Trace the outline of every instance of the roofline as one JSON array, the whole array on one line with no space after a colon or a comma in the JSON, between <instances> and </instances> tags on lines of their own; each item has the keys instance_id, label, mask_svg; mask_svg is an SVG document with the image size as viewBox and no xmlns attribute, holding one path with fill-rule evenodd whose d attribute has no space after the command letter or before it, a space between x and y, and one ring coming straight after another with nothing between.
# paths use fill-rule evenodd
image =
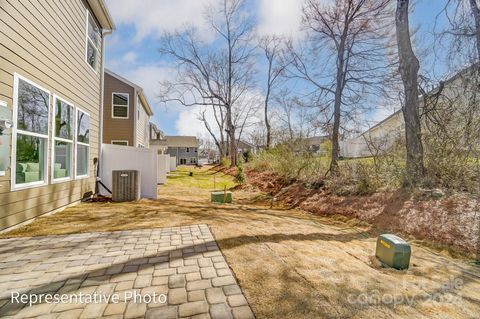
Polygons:
<instances>
[{"instance_id":1,"label":"roofline","mask_svg":"<svg viewBox=\"0 0 480 319\"><path fill-rule=\"evenodd\" d=\"M244 140L237 140L237 142L241 142L248 145L248 146L255 147L257 147L255 145L251 143Z\"/></svg>"},{"instance_id":2,"label":"roofline","mask_svg":"<svg viewBox=\"0 0 480 319\"><path fill-rule=\"evenodd\" d=\"M167 136L164 136L164 138L162 140L166 141L168 147L198 147L198 138L195 136L177 135L171 135ZM195 139L195 142L189 140L188 143L187 143L184 144L188 144L188 146L186 146L175 144L169 144L169 140L168 142L169 137L172 138L172 137L185 138L190 138ZM191 142L193 143L189 144ZM196 144L193 144L194 143Z\"/></svg>"},{"instance_id":3,"label":"roofline","mask_svg":"<svg viewBox=\"0 0 480 319\"><path fill-rule=\"evenodd\" d=\"M138 85L130 81L116 73L106 68L105 69L105 73L106 73L131 86L138 90L142 90L142 88Z\"/></svg>"},{"instance_id":4,"label":"roofline","mask_svg":"<svg viewBox=\"0 0 480 319\"><path fill-rule=\"evenodd\" d=\"M480 62L476 62L468 66L457 72L448 78L444 81L439 81L444 83L442 84L444 85L454 81L458 78L476 67L480 67ZM384 123L402 111L401 107L399 110L395 111L395 112L366 130L357 137L360 137ZM434 93L439 90L440 84L436 86L433 89L426 93L426 95L429 95ZM419 102L424 100L424 95L420 95L419 98Z\"/></svg>"},{"instance_id":5,"label":"roofline","mask_svg":"<svg viewBox=\"0 0 480 319\"><path fill-rule=\"evenodd\" d=\"M380 121L373 126L367 129L362 133L357 137L360 137L364 135L370 131L381 125L386 122L392 118L397 115L397 114L402 112L402 111L401 107L400 109L396 111L392 114Z\"/></svg>"},{"instance_id":6,"label":"roofline","mask_svg":"<svg viewBox=\"0 0 480 319\"><path fill-rule=\"evenodd\" d=\"M150 105L144 93L143 89L139 89L141 90L138 90L138 94L142 103L142 105L149 116L153 116L154 114Z\"/></svg>"},{"instance_id":7,"label":"roofline","mask_svg":"<svg viewBox=\"0 0 480 319\"><path fill-rule=\"evenodd\" d=\"M199 139L195 136L189 135L166 135L165 138L166 140L169 137L186 137L195 138L197 140Z\"/></svg>"},{"instance_id":8,"label":"roofline","mask_svg":"<svg viewBox=\"0 0 480 319\"><path fill-rule=\"evenodd\" d=\"M105 73L106 73L122 82L123 82L132 87L136 90L139 97L145 110L149 116L153 116L153 112L149 102L147 98L144 93L143 88L136 84L132 82L112 71L106 68L105 69Z\"/></svg>"},{"instance_id":9,"label":"roofline","mask_svg":"<svg viewBox=\"0 0 480 319\"><path fill-rule=\"evenodd\" d=\"M86 0L89 5L95 16L103 29L110 30L115 30L115 25L107 7L104 1L105 0Z\"/></svg>"}]
</instances>

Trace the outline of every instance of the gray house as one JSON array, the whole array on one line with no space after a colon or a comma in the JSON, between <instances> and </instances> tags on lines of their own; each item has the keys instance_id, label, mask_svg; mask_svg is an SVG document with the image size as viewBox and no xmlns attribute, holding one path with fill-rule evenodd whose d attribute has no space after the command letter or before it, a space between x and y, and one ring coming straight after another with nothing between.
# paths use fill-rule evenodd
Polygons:
<instances>
[{"instance_id":1,"label":"gray house","mask_svg":"<svg viewBox=\"0 0 480 319\"><path fill-rule=\"evenodd\" d=\"M176 158L177 165L196 165L198 162L198 139L194 136L165 136L161 139L152 139L150 142L150 147L158 150L158 154L167 154Z\"/></svg>"}]
</instances>

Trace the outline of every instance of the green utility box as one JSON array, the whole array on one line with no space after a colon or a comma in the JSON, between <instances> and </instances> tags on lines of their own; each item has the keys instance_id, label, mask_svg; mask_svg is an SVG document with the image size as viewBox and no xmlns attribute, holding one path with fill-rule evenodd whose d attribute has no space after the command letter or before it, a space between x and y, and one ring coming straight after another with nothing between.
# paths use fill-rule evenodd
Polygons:
<instances>
[{"instance_id":1,"label":"green utility box","mask_svg":"<svg viewBox=\"0 0 480 319\"><path fill-rule=\"evenodd\" d=\"M378 237L376 247L376 256L382 263L394 268L401 270L402 269L408 269L411 255L411 248L409 244L401 238L395 235L391 234L383 234Z\"/></svg>"},{"instance_id":2,"label":"green utility box","mask_svg":"<svg viewBox=\"0 0 480 319\"><path fill-rule=\"evenodd\" d=\"M219 192L212 192L211 195L211 202L214 203L232 203L232 192L228 191L227 192L221 191L217 191Z\"/></svg>"}]
</instances>

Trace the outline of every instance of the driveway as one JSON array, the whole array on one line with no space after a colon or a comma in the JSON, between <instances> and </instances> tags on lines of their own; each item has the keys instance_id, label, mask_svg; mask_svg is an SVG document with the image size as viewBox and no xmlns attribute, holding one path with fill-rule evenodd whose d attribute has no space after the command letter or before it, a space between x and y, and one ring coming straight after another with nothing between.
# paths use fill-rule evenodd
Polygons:
<instances>
[{"instance_id":1,"label":"driveway","mask_svg":"<svg viewBox=\"0 0 480 319\"><path fill-rule=\"evenodd\" d=\"M76 234L4 239L0 240L0 317L25 318L33 317L52 318L142 318L254 318L245 298L208 227L203 224L197 225L165 228Z\"/></svg>"}]
</instances>

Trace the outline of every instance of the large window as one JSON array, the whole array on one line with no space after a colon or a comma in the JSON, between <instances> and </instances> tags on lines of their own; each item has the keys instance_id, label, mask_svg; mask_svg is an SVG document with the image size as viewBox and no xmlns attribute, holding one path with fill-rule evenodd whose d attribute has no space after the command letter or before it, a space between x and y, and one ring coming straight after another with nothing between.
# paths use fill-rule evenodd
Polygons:
<instances>
[{"instance_id":1,"label":"large window","mask_svg":"<svg viewBox=\"0 0 480 319\"><path fill-rule=\"evenodd\" d=\"M46 184L47 182L47 153L50 93L37 85L15 74L14 79L14 119L17 125L13 131L12 182L12 188L18 188Z\"/></svg>"},{"instance_id":2,"label":"large window","mask_svg":"<svg viewBox=\"0 0 480 319\"><path fill-rule=\"evenodd\" d=\"M71 179L72 175L73 144L74 136L74 109L71 104L56 96L54 96L54 110L53 133L53 160L52 171L53 181L61 181Z\"/></svg>"},{"instance_id":3,"label":"large window","mask_svg":"<svg viewBox=\"0 0 480 319\"><path fill-rule=\"evenodd\" d=\"M88 114L80 110L77 110L76 150L76 177L88 177L89 173L89 146L90 132L89 123L90 119Z\"/></svg>"},{"instance_id":4,"label":"large window","mask_svg":"<svg viewBox=\"0 0 480 319\"><path fill-rule=\"evenodd\" d=\"M97 25L89 11L87 9L86 39L86 61L92 68L96 73L99 54L100 40L101 36L100 34L100 30Z\"/></svg>"},{"instance_id":5,"label":"large window","mask_svg":"<svg viewBox=\"0 0 480 319\"><path fill-rule=\"evenodd\" d=\"M117 118L128 119L129 117L129 94L125 93L113 93L112 96L112 116L113 118Z\"/></svg>"}]
</instances>

